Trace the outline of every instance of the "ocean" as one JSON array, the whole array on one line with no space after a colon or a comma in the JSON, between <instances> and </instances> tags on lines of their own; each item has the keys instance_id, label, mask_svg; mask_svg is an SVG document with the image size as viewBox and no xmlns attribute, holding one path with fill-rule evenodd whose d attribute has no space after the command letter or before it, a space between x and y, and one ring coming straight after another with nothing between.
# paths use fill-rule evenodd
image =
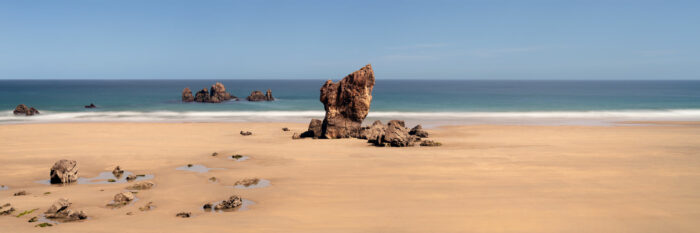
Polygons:
<instances>
[{"instance_id":1,"label":"ocean","mask_svg":"<svg viewBox=\"0 0 700 233\"><path fill-rule=\"evenodd\" d=\"M622 121L667 120L700 120L700 81L497 81L475 80L380 80L375 83L369 120L403 119L412 122L430 125L453 124L484 124L493 123L516 124L605 124ZM319 99L320 88L325 80L0 80L0 124L58 122L110 122L114 121L173 122L257 122L272 121L307 122L311 118L322 118L324 114L323 106ZM188 87L195 92L203 88L208 88L217 81L222 82L228 91L242 100L218 104L202 103L184 103L180 101L182 89ZM271 89L276 102L249 102L244 100L254 89L263 91ZM13 116L12 111L18 103L38 108L41 114L33 117ZM94 103L98 108L86 109L82 106Z\"/></svg>"}]
</instances>

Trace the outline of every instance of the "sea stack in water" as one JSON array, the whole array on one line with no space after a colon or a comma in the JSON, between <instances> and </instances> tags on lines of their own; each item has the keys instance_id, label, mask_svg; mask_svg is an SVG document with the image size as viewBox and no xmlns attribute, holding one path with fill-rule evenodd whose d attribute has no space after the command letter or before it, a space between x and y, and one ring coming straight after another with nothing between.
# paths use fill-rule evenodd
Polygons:
<instances>
[{"instance_id":1,"label":"sea stack in water","mask_svg":"<svg viewBox=\"0 0 700 233\"><path fill-rule=\"evenodd\" d=\"M31 116L37 114L39 114L39 111L32 107L31 108L23 104L18 104L20 105L16 106L15 110L13 111L14 115L22 115Z\"/></svg>"},{"instance_id":2,"label":"sea stack in water","mask_svg":"<svg viewBox=\"0 0 700 233\"><path fill-rule=\"evenodd\" d=\"M271 93L271 91L269 88L265 94L264 94L260 91L253 91L246 99L249 101L271 101L275 100Z\"/></svg>"},{"instance_id":3,"label":"sea stack in water","mask_svg":"<svg viewBox=\"0 0 700 233\"><path fill-rule=\"evenodd\" d=\"M182 94L182 102L193 102L216 103L220 103L224 101L232 100L238 100L236 97L227 92L225 86L221 83L218 82L212 85L210 90L205 88L199 91L193 96L191 90L188 88L183 89Z\"/></svg>"},{"instance_id":4,"label":"sea stack in water","mask_svg":"<svg viewBox=\"0 0 700 233\"><path fill-rule=\"evenodd\" d=\"M50 171L50 184L62 184L76 182L78 177L77 161L73 160L68 160L62 159L53 165Z\"/></svg>"},{"instance_id":5,"label":"sea stack in water","mask_svg":"<svg viewBox=\"0 0 700 233\"><path fill-rule=\"evenodd\" d=\"M362 122L369 112L372 98L372 92L375 81L374 73L370 64L348 75L336 84L329 79L321 88L320 100L323 104L326 112L322 125L322 138L338 138L359 137L360 130Z\"/></svg>"},{"instance_id":6,"label":"sea stack in water","mask_svg":"<svg viewBox=\"0 0 700 233\"><path fill-rule=\"evenodd\" d=\"M192 102L194 101L194 97L191 90L187 87L183 89L182 94L182 101L185 102Z\"/></svg>"}]
</instances>

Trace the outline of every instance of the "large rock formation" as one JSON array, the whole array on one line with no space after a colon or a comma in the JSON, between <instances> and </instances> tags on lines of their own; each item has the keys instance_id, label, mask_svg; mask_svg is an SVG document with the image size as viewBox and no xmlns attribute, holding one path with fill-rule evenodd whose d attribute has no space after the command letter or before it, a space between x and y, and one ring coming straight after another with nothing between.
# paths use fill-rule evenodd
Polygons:
<instances>
[{"instance_id":1,"label":"large rock formation","mask_svg":"<svg viewBox=\"0 0 700 233\"><path fill-rule=\"evenodd\" d=\"M190 88L183 89L182 96L182 102L189 102L196 101L194 102L215 103L220 103L224 101L233 100L238 100L238 98L227 92L225 86L221 83L218 82L212 85L210 90L206 88L204 88L196 93L193 97Z\"/></svg>"},{"instance_id":2,"label":"large rock formation","mask_svg":"<svg viewBox=\"0 0 700 233\"><path fill-rule=\"evenodd\" d=\"M182 101L185 102L192 102L194 101L194 97L191 90L187 87L183 89L182 94Z\"/></svg>"},{"instance_id":3,"label":"large rock formation","mask_svg":"<svg viewBox=\"0 0 700 233\"><path fill-rule=\"evenodd\" d=\"M361 125L369 111L372 98L372 90L375 83L375 77L371 66L369 64L359 70L348 75L336 84L329 79L321 88L320 100L323 104L326 112L322 127L322 137L327 138L336 138L359 137Z\"/></svg>"},{"instance_id":4,"label":"large rock formation","mask_svg":"<svg viewBox=\"0 0 700 233\"><path fill-rule=\"evenodd\" d=\"M39 111L32 107L31 108L23 104L19 104L15 109L13 112L14 115L22 115L31 116L36 114L40 114Z\"/></svg>"},{"instance_id":5,"label":"large rock formation","mask_svg":"<svg viewBox=\"0 0 700 233\"><path fill-rule=\"evenodd\" d=\"M60 184L76 182L78 177L78 173L77 162L74 160L68 160L62 159L64 160L57 161L53 166L50 171L50 183L55 184Z\"/></svg>"},{"instance_id":6,"label":"large rock formation","mask_svg":"<svg viewBox=\"0 0 700 233\"><path fill-rule=\"evenodd\" d=\"M251 92L251 93L246 99L249 101L272 101L276 99L272 96L271 91L269 88L265 94L264 94L260 91L254 90L256 91Z\"/></svg>"}]
</instances>

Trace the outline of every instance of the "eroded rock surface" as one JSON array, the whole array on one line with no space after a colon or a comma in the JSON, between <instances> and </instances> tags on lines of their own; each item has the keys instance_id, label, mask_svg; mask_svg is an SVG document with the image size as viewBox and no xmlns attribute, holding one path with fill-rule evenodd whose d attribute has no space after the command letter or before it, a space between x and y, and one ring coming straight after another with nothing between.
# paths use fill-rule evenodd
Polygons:
<instances>
[{"instance_id":1,"label":"eroded rock surface","mask_svg":"<svg viewBox=\"0 0 700 233\"><path fill-rule=\"evenodd\" d=\"M320 100L323 104L326 112L322 127L322 135L319 137L330 138L338 138L359 137L362 122L369 112L372 98L372 92L375 82L374 73L370 64L346 76L340 81L336 83L329 80L323 85L320 91Z\"/></svg>"},{"instance_id":2,"label":"eroded rock surface","mask_svg":"<svg viewBox=\"0 0 700 233\"><path fill-rule=\"evenodd\" d=\"M232 209L242 205L242 200L239 196L233 195L234 196L230 196L229 199L221 201L220 203L214 206L214 209L217 210L221 210Z\"/></svg>"},{"instance_id":3,"label":"eroded rock surface","mask_svg":"<svg viewBox=\"0 0 700 233\"><path fill-rule=\"evenodd\" d=\"M54 164L50 171L50 183L55 184L62 184L76 182L78 177L78 173L77 162L74 160L70 160L62 159Z\"/></svg>"},{"instance_id":4,"label":"eroded rock surface","mask_svg":"<svg viewBox=\"0 0 700 233\"><path fill-rule=\"evenodd\" d=\"M182 101L185 102L192 102L194 101L194 97L191 90L187 87L183 89L182 94Z\"/></svg>"}]
</instances>

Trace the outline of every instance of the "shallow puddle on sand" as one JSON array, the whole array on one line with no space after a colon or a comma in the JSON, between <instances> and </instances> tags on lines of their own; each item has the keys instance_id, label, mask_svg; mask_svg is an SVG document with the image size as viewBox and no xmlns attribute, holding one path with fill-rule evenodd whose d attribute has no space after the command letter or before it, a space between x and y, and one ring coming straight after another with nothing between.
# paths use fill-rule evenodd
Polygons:
<instances>
[{"instance_id":1,"label":"shallow puddle on sand","mask_svg":"<svg viewBox=\"0 0 700 233\"><path fill-rule=\"evenodd\" d=\"M240 162L250 159L250 157L249 156L245 156L237 157L236 155L232 155L227 158L235 161Z\"/></svg>"},{"instance_id":2,"label":"shallow puddle on sand","mask_svg":"<svg viewBox=\"0 0 700 233\"><path fill-rule=\"evenodd\" d=\"M182 167L177 167L176 170L193 171L191 172L205 173L210 171L208 170L223 170L223 168L209 168L203 165L195 164L190 166L189 165L181 166Z\"/></svg>"},{"instance_id":3,"label":"shallow puddle on sand","mask_svg":"<svg viewBox=\"0 0 700 233\"><path fill-rule=\"evenodd\" d=\"M104 184L121 183L125 183L129 182L125 179L130 175L134 173L126 171L118 178L111 172L101 172L97 177L89 178L79 177L76 183L79 184ZM155 178L153 174L139 174L134 181L146 180ZM50 180L49 179L37 181L37 183L51 185ZM68 185L66 184L53 184L56 185ZM109 182L111 178L114 182Z\"/></svg>"},{"instance_id":4,"label":"shallow puddle on sand","mask_svg":"<svg viewBox=\"0 0 700 233\"><path fill-rule=\"evenodd\" d=\"M0 191L4 190L8 190L9 188L9 186L4 185L0 185Z\"/></svg>"},{"instance_id":5,"label":"shallow puddle on sand","mask_svg":"<svg viewBox=\"0 0 700 233\"><path fill-rule=\"evenodd\" d=\"M221 201L213 202L212 204L212 208L210 209L206 209L202 207L200 209L205 212L215 212L217 213L228 212L243 211L248 210L248 207L255 204L255 202L246 199L242 199L242 205L232 209L214 210L213 206L215 206L222 202Z\"/></svg>"},{"instance_id":6,"label":"shallow puddle on sand","mask_svg":"<svg viewBox=\"0 0 700 233\"><path fill-rule=\"evenodd\" d=\"M249 185L250 186L241 185L241 184L233 186L234 188L239 189L248 189L261 188L265 187L270 186L270 180L260 179L259 180L257 184Z\"/></svg>"}]
</instances>

